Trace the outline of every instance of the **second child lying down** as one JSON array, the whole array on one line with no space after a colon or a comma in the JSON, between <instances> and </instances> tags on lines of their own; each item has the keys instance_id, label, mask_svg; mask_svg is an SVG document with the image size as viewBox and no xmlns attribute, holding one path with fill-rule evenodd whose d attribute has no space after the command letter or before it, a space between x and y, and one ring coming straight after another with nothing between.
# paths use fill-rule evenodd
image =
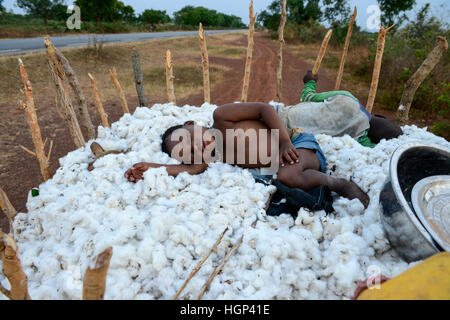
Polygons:
<instances>
[{"instance_id":1,"label":"second child lying down","mask_svg":"<svg viewBox=\"0 0 450 320\"><path fill-rule=\"evenodd\" d=\"M172 127L167 130L162 137L162 150L182 163L178 165L167 165L143 162L136 164L125 173L125 177L131 182L136 182L143 179L144 172L151 168L165 167L169 175L174 177L183 172L194 175L203 173L207 168L212 158L244 168L253 169L261 169L276 168L277 179L286 186L307 191L320 186L326 186L332 191L351 200L358 198L367 209L369 202L369 197L353 182L331 176L326 174L326 160L324 154L313 135L303 132L292 132L285 127L274 108L270 105L262 103L237 103L222 106L216 109L213 115L214 123L211 128L197 126L193 121L189 121L182 125ZM238 143L241 138L244 143ZM273 136L277 136L275 143Z\"/></svg>"},{"instance_id":2,"label":"second child lying down","mask_svg":"<svg viewBox=\"0 0 450 320\"><path fill-rule=\"evenodd\" d=\"M317 93L317 88L318 76L313 76L310 70L302 79L305 84L302 93L302 102L293 106L275 106L278 114L287 128L294 128L299 127L312 134L326 134L335 137L349 135L355 139L362 145L366 147L374 147L383 139L389 140L397 137L403 134L401 128L393 122L380 116L370 114L354 95L347 91L334 91Z\"/></svg>"}]
</instances>

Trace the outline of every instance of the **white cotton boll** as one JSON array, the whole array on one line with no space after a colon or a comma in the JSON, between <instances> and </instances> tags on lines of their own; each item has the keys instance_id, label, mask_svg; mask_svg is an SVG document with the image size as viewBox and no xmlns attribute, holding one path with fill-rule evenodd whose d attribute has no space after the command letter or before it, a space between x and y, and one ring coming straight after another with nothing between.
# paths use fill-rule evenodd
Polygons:
<instances>
[{"instance_id":1,"label":"white cotton boll","mask_svg":"<svg viewBox=\"0 0 450 320\"><path fill-rule=\"evenodd\" d=\"M298 214L297 218L295 222L296 225L303 225L305 226L313 222L314 220L314 213L308 211L303 208L302 207L298 213Z\"/></svg>"},{"instance_id":2,"label":"white cotton boll","mask_svg":"<svg viewBox=\"0 0 450 320\"><path fill-rule=\"evenodd\" d=\"M389 159L399 145L413 141L425 141L449 147L449 142L413 125L404 127L404 135L396 139L381 142L376 148L365 148L348 136L334 138L319 134L317 138L327 158L329 173L335 177L351 179L370 195L371 203L366 211L359 201L336 197L334 205L337 214L328 214L301 209L295 222L291 216L267 217L264 211L266 201L275 188L257 184L247 170L220 163L211 164L205 173L194 176L184 173L175 178L169 176L164 168L147 170L143 180L133 185L124 178L123 173L134 164L142 161L171 164L180 163L161 152L161 134L169 127L192 119L208 127L213 124L212 113L217 106L205 104L200 108L187 106L182 108L167 104L159 104L149 108L137 108L133 115L127 114L109 128L100 127L97 141L107 150L123 150L123 154L107 156L96 161L93 172L86 169L94 157L88 145L60 159L61 166L52 179L41 185L39 197L28 197L28 214L17 214L14 224L23 267L28 276L30 293L34 299L80 299L81 291L72 287L73 282L80 286L81 277L74 276L68 268L79 267L81 273L102 249L112 245L113 253L107 279L106 299L170 299L200 260L207 254L225 228L230 227L224 238L183 292L181 299L194 299L207 279L242 235L244 241L211 285L204 298L212 299L348 299L353 293L358 280L363 280L370 265L376 266L388 277L396 276L414 265L405 263L392 249L384 234L380 219L379 195L389 173ZM258 218L255 229L250 225Z\"/></svg>"},{"instance_id":3,"label":"white cotton boll","mask_svg":"<svg viewBox=\"0 0 450 320\"><path fill-rule=\"evenodd\" d=\"M228 224L228 217L222 214L215 214L210 217L208 221L208 225L209 227L213 227L220 226L220 225L225 226Z\"/></svg>"},{"instance_id":4,"label":"white cotton boll","mask_svg":"<svg viewBox=\"0 0 450 320\"><path fill-rule=\"evenodd\" d=\"M152 264L155 271L159 272L166 266L168 262L166 257L165 255L165 251L162 245L161 244L157 244L152 253Z\"/></svg>"},{"instance_id":5,"label":"white cotton boll","mask_svg":"<svg viewBox=\"0 0 450 320\"><path fill-rule=\"evenodd\" d=\"M180 225L175 225L170 229L169 234L169 238L175 243L180 243L187 244L192 242L194 235L186 226Z\"/></svg>"},{"instance_id":6,"label":"white cotton boll","mask_svg":"<svg viewBox=\"0 0 450 320\"><path fill-rule=\"evenodd\" d=\"M54 286L46 285L42 285L38 287L30 287L29 289L29 293L33 300L58 300L59 296L57 291Z\"/></svg>"},{"instance_id":7,"label":"white cotton boll","mask_svg":"<svg viewBox=\"0 0 450 320\"><path fill-rule=\"evenodd\" d=\"M174 271L170 268L165 268L160 271L158 275L157 282L159 289L162 292L165 299L170 299L176 292L175 287L174 289L173 284L176 278L176 275Z\"/></svg>"}]
</instances>

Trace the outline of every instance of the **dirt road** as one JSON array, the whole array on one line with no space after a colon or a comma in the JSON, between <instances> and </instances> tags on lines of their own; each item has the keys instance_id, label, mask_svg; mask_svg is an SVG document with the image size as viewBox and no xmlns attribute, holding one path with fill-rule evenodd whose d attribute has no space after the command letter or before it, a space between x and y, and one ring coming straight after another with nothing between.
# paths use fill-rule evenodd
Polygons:
<instances>
[{"instance_id":1,"label":"dirt road","mask_svg":"<svg viewBox=\"0 0 450 320\"><path fill-rule=\"evenodd\" d=\"M256 34L253 55L248 101L265 102L269 102L275 98L276 94L276 77L278 46L276 42L270 40L262 34ZM219 105L231 102L240 101L241 97L245 60L218 59L210 57L211 63L223 65L231 69L224 76L224 80L218 85L212 89L211 96L212 103ZM284 52L283 85L283 103L291 105L296 104L300 101L303 76L307 70L313 68L308 63L294 56L286 50ZM332 90L334 85L334 79L329 79L325 71L321 71L320 80L318 86L318 91L325 91ZM203 102L203 95L194 95L180 102L198 105ZM232 44L234 45L247 46L247 41L246 36Z\"/></svg>"},{"instance_id":2,"label":"dirt road","mask_svg":"<svg viewBox=\"0 0 450 320\"><path fill-rule=\"evenodd\" d=\"M34 158L20 149L18 145L23 145L32 150L31 136L23 115L23 111L18 109L17 104L11 102L5 103L0 103L0 184L17 210L24 212L28 194L30 189L38 186L42 181L38 164ZM261 34L257 34L255 40L254 55L248 101L268 102L274 99L276 94L276 76L278 44ZM56 171L59 165L58 159L75 149L67 128L54 110L54 105L49 101L54 101L54 97L49 97L48 104L38 110L39 120L43 136L54 140L54 148L52 153L51 166L52 174ZM212 64L222 65L230 69L225 72L223 81L212 89L211 95L212 103L219 105L240 100L245 63L245 59L238 59L216 58L211 55L210 60ZM287 104L295 104L300 101L301 89L303 85L302 78L310 65L285 50L284 57L283 86L283 102ZM121 117L119 100L104 103L111 122L116 121ZM326 72L322 71L318 87L320 91L332 90L335 80L328 78ZM203 101L202 93L179 100L179 104L201 105ZM92 104L89 110L95 125L100 125L100 119ZM239 40L229 44L247 47L247 39L244 34ZM0 226L3 230L7 231L7 222L1 213ZM133 96L127 97L130 106L137 106L137 98ZM151 102L155 102L155 97L148 96ZM132 113L136 108L130 107Z\"/></svg>"}]
</instances>

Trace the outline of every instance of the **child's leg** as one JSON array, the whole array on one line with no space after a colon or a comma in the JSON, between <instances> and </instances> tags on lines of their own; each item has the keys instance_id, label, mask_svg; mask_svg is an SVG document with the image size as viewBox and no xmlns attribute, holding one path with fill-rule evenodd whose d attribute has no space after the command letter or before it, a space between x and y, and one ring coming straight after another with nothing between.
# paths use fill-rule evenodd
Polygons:
<instances>
[{"instance_id":1,"label":"child's leg","mask_svg":"<svg viewBox=\"0 0 450 320\"><path fill-rule=\"evenodd\" d=\"M307 191L323 185L329 187L331 191L338 193L338 194L351 200L357 198L361 201L363 205L367 208L370 200L368 196L354 183L346 180L332 177L319 171L320 169L320 163L315 151L307 149L297 149L300 154L300 163L283 167L281 167L278 173L278 180L287 186L293 188L298 188Z\"/></svg>"}]
</instances>

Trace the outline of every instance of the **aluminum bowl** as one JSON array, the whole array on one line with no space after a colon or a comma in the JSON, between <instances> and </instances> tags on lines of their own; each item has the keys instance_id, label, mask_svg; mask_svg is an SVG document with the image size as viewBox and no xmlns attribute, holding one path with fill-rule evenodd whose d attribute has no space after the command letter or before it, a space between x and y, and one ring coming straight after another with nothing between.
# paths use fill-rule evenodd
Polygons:
<instances>
[{"instance_id":1,"label":"aluminum bowl","mask_svg":"<svg viewBox=\"0 0 450 320\"><path fill-rule=\"evenodd\" d=\"M413 188L417 183L423 179L431 176L446 175L450 175L450 148L445 148L435 145L419 143L408 143L398 148L394 153L391 158L388 178L380 195L381 211L381 219L386 235L392 246L403 259L409 262L425 259L444 250L434 240L430 234L421 223L414 212L411 197Z\"/></svg>"},{"instance_id":2,"label":"aluminum bowl","mask_svg":"<svg viewBox=\"0 0 450 320\"><path fill-rule=\"evenodd\" d=\"M444 176L434 176L426 178L418 182L414 187L412 193L412 198L413 208L417 216L422 224L431 235L438 245L446 251L450 251L450 175Z\"/></svg>"}]
</instances>

